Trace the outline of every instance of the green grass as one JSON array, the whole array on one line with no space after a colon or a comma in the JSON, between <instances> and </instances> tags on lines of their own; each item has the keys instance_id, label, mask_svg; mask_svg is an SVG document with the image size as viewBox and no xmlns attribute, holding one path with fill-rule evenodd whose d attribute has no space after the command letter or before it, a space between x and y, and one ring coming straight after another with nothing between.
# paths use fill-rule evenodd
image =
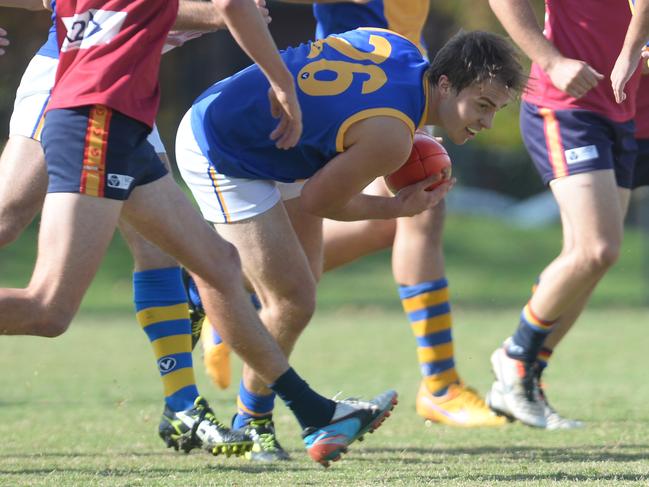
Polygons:
<instances>
[{"instance_id":1,"label":"green grass","mask_svg":"<svg viewBox=\"0 0 649 487\"><path fill-rule=\"evenodd\" d=\"M516 229L496 220L452 215L448 218L445 233L445 254L452 298L454 305L484 308L521 307L529 296L531 286L539 272L558 254L561 238L560 229L556 226L537 229ZM395 288L390 271L390 252L382 252L326 276L320 290L319 309L332 311L342 308L375 308L399 310ZM619 262L607 275L596 291L591 304L597 308L639 306L649 304L649 265L647 261L647 250L643 248L646 238L638 231L629 228L625 237L624 247ZM83 309L94 312L110 313L131 311L131 278L132 260L122 239L116 236L105 259L98 277L84 300ZM0 286L24 286L27 282L33 266L36 243L36 229L33 225L19 241L0 252ZM354 294L350 299L350 288Z\"/></svg>"},{"instance_id":2,"label":"green grass","mask_svg":"<svg viewBox=\"0 0 649 487\"><path fill-rule=\"evenodd\" d=\"M326 470L310 462L302 448L297 425L283 405L278 408L276 417L281 439L295 460L287 464L256 465L240 459L215 458L201 451L185 455L165 449L155 433L162 405L159 382L147 341L129 315L97 318L94 314L83 314L64 337L54 340L31 338L3 338L0 369L4 371L0 401L0 485L130 485L285 485L539 485L646 485L649 480L649 413L646 407L649 398L643 361L646 356L646 313L638 310L597 311L588 313L554 358L548 376L550 397L561 412L587 421L585 430L539 432L515 423L500 429L462 430L438 426L426 427L414 412L414 395L419 380L411 335L400 313L382 310L340 311L321 312L306 332L294 355L293 365L324 394L360 394L368 396L392 386L402 395L393 415L377 433L351 448L345 459ZM518 310L458 309L455 330L459 368L465 379L484 393L491 381L487 356L512 327ZM233 412L236 389L214 391L199 371L199 386L223 419Z\"/></svg>"},{"instance_id":3,"label":"green grass","mask_svg":"<svg viewBox=\"0 0 649 487\"><path fill-rule=\"evenodd\" d=\"M361 444L354 445L344 460L326 471L311 462L303 451L297 425L283 405L278 407L276 418L281 440L295 459L287 465L256 465L240 459L215 458L201 451L186 455L166 450L155 434L162 407L160 384L148 342L131 315L130 258L121 240L117 237L72 329L58 340L4 337L0 341L0 370L4 371L0 396L0 485L202 486L207 485L477 485L647 485L649 481L649 414L644 362L646 355L646 303L647 286L643 271L642 234L629 231L621 260L598 289L591 307L555 355L547 375L549 395L560 412L586 420L588 427L579 431L539 432L514 423L501 429L460 430L446 427L425 427L414 411L414 398L419 378L413 339L399 307L386 252L325 276L321 285L317 315L295 351L293 365L323 394L373 395L391 386L401 392L400 404L384 427ZM491 383L488 355L513 329L534 277L558 250L559 229L518 230L495 221L450 216L446 233L446 252L455 316L456 355L461 376L483 393ZM0 252L0 285L25 285L33 262L35 231L33 226L18 243ZM232 413L236 389L215 391L199 370L199 387L226 422Z\"/></svg>"}]
</instances>

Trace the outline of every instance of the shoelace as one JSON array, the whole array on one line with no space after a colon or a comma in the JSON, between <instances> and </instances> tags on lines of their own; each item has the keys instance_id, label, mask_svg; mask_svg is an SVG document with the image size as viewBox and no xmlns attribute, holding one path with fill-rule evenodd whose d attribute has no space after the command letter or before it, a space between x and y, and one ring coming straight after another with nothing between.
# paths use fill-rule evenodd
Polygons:
<instances>
[{"instance_id":1,"label":"shoelace","mask_svg":"<svg viewBox=\"0 0 649 487\"><path fill-rule=\"evenodd\" d=\"M209 423L219 429L225 429L227 428L224 423L220 422L215 416L213 412L209 407L202 404L198 404L196 409L199 413L197 418L192 427L191 432L192 438L195 438L197 430L201 423L206 420Z\"/></svg>"},{"instance_id":2,"label":"shoelace","mask_svg":"<svg viewBox=\"0 0 649 487\"><path fill-rule=\"evenodd\" d=\"M374 409L378 406L368 401L365 401L355 397L352 397L340 400L339 397L342 393L341 391L337 393L332 397L333 401L346 404L352 406L356 406L360 408L367 409Z\"/></svg>"},{"instance_id":3,"label":"shoelace","mask_svg":"<svg viewBox=\"0 0 649 487\"><path fill-rule=\"evenodd\" d=\"M250 423L250 428L255 431L257 437L262 450L267 451L273 451L277 450L279 446L270 420L264 419L266 420L252 420ZM266 429L267 431L260 433L256 432L257 429Z\"/></svg>"}]
</instances>

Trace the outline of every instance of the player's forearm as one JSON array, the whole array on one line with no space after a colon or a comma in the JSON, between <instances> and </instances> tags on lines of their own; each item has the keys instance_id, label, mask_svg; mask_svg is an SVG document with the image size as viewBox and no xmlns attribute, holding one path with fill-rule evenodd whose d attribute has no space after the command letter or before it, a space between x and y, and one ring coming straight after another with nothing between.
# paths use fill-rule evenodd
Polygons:
<instances>
[{"instance_id":1,"label":"player's forearm","mask_svg":"<svg viewBox=\"0 0 649 487\"><path fill-rule=\"evenodd\" d=\"M211 2L205 2L198 0L180 0L178 15L174 24L171 30L186 31L205 31L207 32L225 28L226 24L218 8Z\"/></svg>"},{"instance_id":2,"label":"player's forearm","mask_svg":"<svg viewBox=\"0 0 649 487\"><path fill-rule=\"evenodd\" d=\"M257 63L272 85L288 90L294 90L294 83L291 75L282 60L276 45L262 16L252 0L212 0L219 10L230 32L240 46L253 61Z\"/></svg>"},{"instance_id":3,"label":"player's forearm","mask_svg":"<svg viewBox=\"0 0 649 487\"><path fill-rule=\"evenodd\" d=\"M649 1L645 0L636 0L635 3L634 14L628 29L627 32L622 50L622 54L627 53L639 53L649 40Z\"/></svg>"},{"instance_id":4,"label":"player's forearm","mask_svg":"<svg viewBox=\"0 0 649 487\"><path fill-rule=\"evenodd\" d=\"M30 10L44 10L43 0L0 0L0 7L4 7L19 8Z\"/></svg>"},{"instance_id":5,"label":"player's forearm","mask_svg":"<svg viewBox=\"0 0 649 487\"><path fill-rule=\"evenodd\" d=\"M360 193L354 196L343 207L337 204L325 203L318 205L313 202L305 202L304 206L307 211L321 217L339 221L356 221L378 219L391 219L400 216L394 198L378 196L368 195Z\"/></svg>"},{"instance_id":6,"label":"player's forearm","mask_svg":"<svg viewBox=\"0 0 649 487\"><path fill-rule=\"evenodd\" d=\"M563 57L550 41L546 39L528 0L489 0L490 7L504 28L518 46L531 60L540 65L544 71L548 71L549 67L559 58Z\"/></svg>"}]
</instances>

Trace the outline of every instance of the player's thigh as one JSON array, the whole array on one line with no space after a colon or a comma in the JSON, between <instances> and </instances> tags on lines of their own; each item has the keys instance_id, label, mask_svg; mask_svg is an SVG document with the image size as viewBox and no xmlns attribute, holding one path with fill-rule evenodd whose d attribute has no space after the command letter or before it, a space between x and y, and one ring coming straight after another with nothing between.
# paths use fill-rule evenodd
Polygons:
<instances>
[{"instance_id":1,"label":"player's thigh","mask_svg":"<svg viewBox=\"0 0 649 487\"><path fill-rule=\"evenodd\" d=\"M29 138L15 135L9 139L0 157L0 218L2 222L1 227L10 231L14 228L18 231L25 227L41 209L47 188L47 173L43 151L39 142Z\"/></svg>"},{"instance_id":2,"label":"player's thigh","mask_svg":"<svg viewBox=\"0 0 649 487\"><path fill-rule=\"evenodd\" d=\"M553 194L561 210L564 228L567 226L573 248L587 249L596 243L601 244L620 245L622 238L624 213L620 193L630 191L618 187L612 170L600 170L575 175L554 180L550 185Z\"/></svg>"},{"instance_id":3,"label":"player's thigh","mask_svg":"<svg viewBox=\"0 0 649 487\"><path fill-rule=\"evenodd\" d=\"M273 296L291 300L294 298L311 299L315 292L315 281L307 257L295 232L282 202L277 202L272 208L252 218L236 222L216 224L215 227L218 233L237 248L241 257L244 273L258 295L263 304L273 299Z\"/></svg>"},{"instance_id":4,"label":"player's thigh","mask_svg":"<svg viewBox=\"0 0 649 487\"><path fill-rule=\"evenodd\" d=\"M51 311L72 315L77 309L99 266L113 235L122 205L121 201L111 200L70 193L49 193L45 199L40 226L37 259L29 290L43 301L51 306Z\"/></svg>"},{"instance_id":5,"label":"player's thigh","mask_svg":"<svg viewBox=\"0 0 649 487\"><path fill-rule=\"evenodd\" d=\"M303 209L299 195L285 195L283 189L286 185L279 184L278 186L283 196L289 198L284 200L284 204L292 226L304 251L310 266L311 271L316 281L318 281L320 277L323 265L323 219L320 217L307 212Z\"/></svg>"},{"instance_id":6,"label":"player's thigh","mask_svg":"<svg viewBox=\"0 0 649 487\"><path fill-rule=\"evenodd\" d=\"M122 211L123 218L129 223L145 238L191 271L214 286L225 289L241 277L235 248L218 236L199 214L169 174L159 179L148 184L137 187L131 194Z\"/></svg>"},{"instance_id":7,"label":"player's thigh","mask_svg":"<svg viewBox=\"0 0 649 487\"><path fill-rule=\"evenodd\" d=\"M119 226L120 232L127 243L134 259L134 266L136 271L140 271L161 268L172 267L177 265L176 261L156 246L144 238L129 224L121 219ZM160 159L168 170L170 169L170 162L155 129L147 138L154 148Z\"/></svg>"},{"instance_id":8,"label":"player's thigh","mask_svg":"<svg viewBox=\"0 0 649 487\"><path fill-rule=\"evenodd\" d=\"M306 257L281 201L283 197L275 182L234 177L218 172L215 166L202 152L192 131L188 114L179 126L176 142L176 158L181 175L190 189L205 219L215 224L218 233L236 246L241 256L244 274L263 302L267 294L286 295L296 290L312 292L314 280ZM286 185L285 190L296 189L298 185Z\"/></svg>"}]
</instances>

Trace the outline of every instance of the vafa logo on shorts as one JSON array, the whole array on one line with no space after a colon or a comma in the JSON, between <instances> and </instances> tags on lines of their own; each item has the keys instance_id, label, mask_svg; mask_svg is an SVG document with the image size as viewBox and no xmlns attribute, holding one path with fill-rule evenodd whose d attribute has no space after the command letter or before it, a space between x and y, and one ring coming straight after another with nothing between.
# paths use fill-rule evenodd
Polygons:
<instances>
[{"instance_id":1,"label":"vafa logo on shorts","mask_svg":"<svg viewBox=\"0 0 649 487\"><path fill-rule=\"evenodd\" d=\"M121 189L127 190L130 188L134 178L130 176L112 173L108 173L107 176L106 184L108 188Z\"/></svg>"},{"instance_id":2,"label":"vafa logo on shorts","mask_svg":"<svg viewBox=\"0 0 649 487\"><path fill-rule=\"evenodd\" d=\"M79 49L86 49L101 44L106 44L113 40L120 31L127 16L127 12L119 12L94 9L91 9L85 12L76 14L72 17L62 17L62 21L65 26L67 32L63 43L61 47L61 52L69 51Z\"/></svg>"},{"instance_id":3,"label":"vafa logo on shorts","mask_svg":"<svg viewBox=\"0 0 649 487\"><path fill-rule=\"evenodd\" d=\"M567 164L575 164L581 162L598 158L599 156L597 148L595 145L587 145L589 146L584 146L567 150L565 150L565 156Z\"/></svg>"}]
</instances>

